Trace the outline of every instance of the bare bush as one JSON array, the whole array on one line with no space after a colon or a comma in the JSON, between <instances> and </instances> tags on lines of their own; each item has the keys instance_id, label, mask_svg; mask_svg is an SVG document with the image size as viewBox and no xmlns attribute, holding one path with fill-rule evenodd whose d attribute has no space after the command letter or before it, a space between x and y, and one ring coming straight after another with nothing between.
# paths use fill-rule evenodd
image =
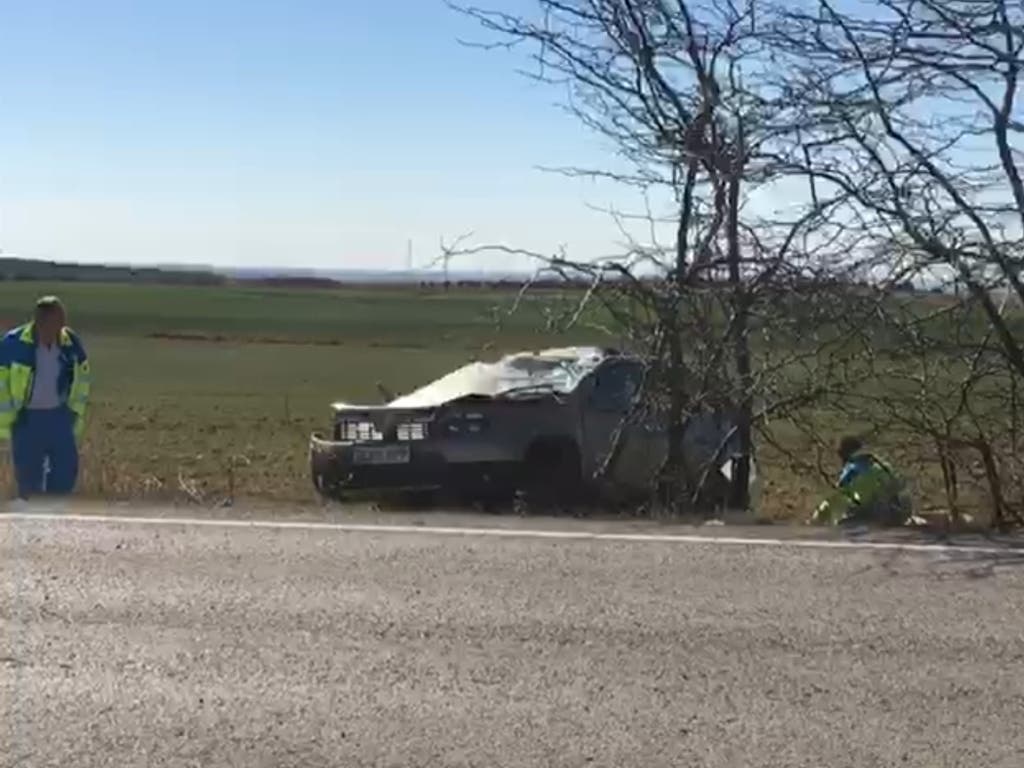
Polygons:
<instances>
[{"instance_id":1,"label":"bare bush","mask_svg":"<svg viewBox=\"0 0 1024 768\"><path fill-rule=\"evenodd\" d=\"M1020 270L1024 253L1024 190L1019 169L1021 122L1017 96L1024 38L1024 7L1002 0L882 0L854 7L818 0L780 6L769 34L774 55L788 74L778 85L801 126L802 143L776 158L790 171L805 174L813 191L842 189L847 195L844 222L850 248L887 298L877 324L881 334L864 359L868 371L849 396L861 400L857 411L880 427L932 448L929 469L938 467L948 506L955 512L961 507L964 481L983 487L989 516L998 523L1020 518L1017 393L1024 370L1024 353L1019 334L1019 309L1024 299ZM928 283L954 287L954 300L932 314L894 299L899 285Z\"/></svg>"}]
</instances>

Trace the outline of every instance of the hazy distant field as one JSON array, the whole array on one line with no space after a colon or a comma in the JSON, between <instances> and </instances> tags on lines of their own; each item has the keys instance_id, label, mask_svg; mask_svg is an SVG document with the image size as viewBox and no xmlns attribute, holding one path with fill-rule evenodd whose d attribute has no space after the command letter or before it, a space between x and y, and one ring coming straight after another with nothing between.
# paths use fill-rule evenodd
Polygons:
<instances>
[{"instance_id":1,"label":"hazy distant field","mask_svg":"<svg viewBox=\"0 0 1024 768\"><path fill-rule=\"evenodd\" d=\"M335 290L288 290L254 287L185 287L149 285L0 283L0 317L8 324L20 322L35 296L44 290L58 293L69 306L73 324L92 334L140 337L156 334L199 334L212 337L234 337L247 340L263 339L412 346L431 346L442 343L464 348L493 340L496 332L494 309L499 306L509 307L513 296L481 291L453 291L447 295L438 288L376 288ZM501 336L536 338L537 318L522 313L510 318Z\"/></svg>"},{"instance_id":2,"label":"hazy distant field","mask_svg":"<svg viewBox=\"0 0 1024 768\"><path fill-rule=\"evenodd\" d=\"M0 318L7 328L24 321L39 293L58 293L68 304L71 324L82 333L94 363L95 393L83 450L82 493L112 497L187 497L182 488L195 488L205 503L226 498L233 478L235 495L297 500L313 499L306 454L309 432L329 424L329 403L335 399L378 401L377 380L398 392L422 384L475 356L493 356L501 351L598 340L584 331L572 337L546 337L538 301L550 306L558 299L554 294L532 299L516 315L507 315L515 296L509 293L390 287L320 291L240 287L220 288L0 282ZM820 481L796 476L769 450L762 451L766 485L765 510L770 515L806 514L822 487ZM4 493L10 493L10 474L6 463L0 471Z\"/></svg>"}]
</instances>

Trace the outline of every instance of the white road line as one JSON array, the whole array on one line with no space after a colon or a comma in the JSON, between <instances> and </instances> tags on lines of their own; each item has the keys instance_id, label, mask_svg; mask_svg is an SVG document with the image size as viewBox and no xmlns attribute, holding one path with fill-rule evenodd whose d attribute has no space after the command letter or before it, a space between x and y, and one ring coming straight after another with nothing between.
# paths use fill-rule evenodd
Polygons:
<instances>
[{"instance_id":1,"label":"white road line","mask_svg":"<svg viewBox=\"0 0 1024 768\"><path fill-rule=\"evenodd\" d=\"M2 513L0 521L79 522L114 525L170 526L343 532L362 533L546 539L551 540L620 542L629 543L660 543L827 549L857 549L936 553L1009 554L1018 553L1024 556L1024 547L926 544L845 540L798 539L674 534L620 533L523 529L334 523L307 521L289 521L119 516L74 514Z\"/></svg>"}]
</instances>

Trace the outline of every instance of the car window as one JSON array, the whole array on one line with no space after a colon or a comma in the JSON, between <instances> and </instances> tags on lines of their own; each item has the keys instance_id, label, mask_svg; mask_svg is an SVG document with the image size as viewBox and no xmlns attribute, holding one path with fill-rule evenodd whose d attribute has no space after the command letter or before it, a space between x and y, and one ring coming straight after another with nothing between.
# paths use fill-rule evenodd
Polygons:
<instances>
[{"instance_id":1,"label":"car window","mask_svg":"<svg viewBox=\"0 0 1024 768\"><path fill-rule=\"evenodd\" d=\"M603 367L595 373L594 385L590 399L591 406L598 410L622 412L628 410L641 385L643 373L641 365L626 363L618 363Z\"/></svg>"}]
</instances>

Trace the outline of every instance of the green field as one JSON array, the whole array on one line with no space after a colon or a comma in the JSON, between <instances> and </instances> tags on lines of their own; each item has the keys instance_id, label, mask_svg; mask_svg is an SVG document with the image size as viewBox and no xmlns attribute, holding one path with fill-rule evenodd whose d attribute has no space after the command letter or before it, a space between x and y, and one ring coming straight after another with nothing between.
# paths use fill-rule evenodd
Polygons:
<instances>
[{"instance_id":1,"label":"green field","mask_svg":"<svg viewBox=\"0 0 1024 768\"><path fill-rule=\"evenodd\" d=\"M197 488L205 501L216 502L228 496L233 473L235 495L306 501L314 497L305 461L309 432L329 426L329 403L340 398L378 402L377 380L398 391L414 387L475 356L492 356L500 350L548 345L538 313L526 311L507 317L499 328L494 310L509 309L515 297L479 291L450 293L410 288L321 291L235 287L225 288L0 282L0 320L9 328L25 320L37 295L57 292L69 307L70 324L82 334L94 366L94 396L82 452L81 493L91 496L185 498L182 487ZM11 490L10 470L5 464L2 479L7 495Z\"/></svg>"},{"instance_id":2,"label":"green field","mask_svg":"<svg viewBox=\"0 0 1024 768\"><path fill-rule=\"evenodd\" d=\"M415 387L474 357L492 357L503 351L599 340L594 332L582 331L571 337L546 335L541 309L553 305L554 293L532 298L516 313L509 313L516 296L480 290L454 291L408 287L325 290L291 290L250 287L190 287L72 283L0 282L0 318L8 328L25 320L37 295L57 292L68 306L71 325L82 334L94 364L94 398L82 451L81 494L109 498L199 499L212 504L231 496L308 502L314 498L306 464L309 432L329 426L329 403L339 399L378 402L377 381L398 392ZM764 448L764 514L775 517L806 514L824 486L819 478L793 471L781 457ZM0 475L5 494L11 494L10 470L5 464ZM794 450L807 450L796 441Z\"/></svg>"}]
</instances>

